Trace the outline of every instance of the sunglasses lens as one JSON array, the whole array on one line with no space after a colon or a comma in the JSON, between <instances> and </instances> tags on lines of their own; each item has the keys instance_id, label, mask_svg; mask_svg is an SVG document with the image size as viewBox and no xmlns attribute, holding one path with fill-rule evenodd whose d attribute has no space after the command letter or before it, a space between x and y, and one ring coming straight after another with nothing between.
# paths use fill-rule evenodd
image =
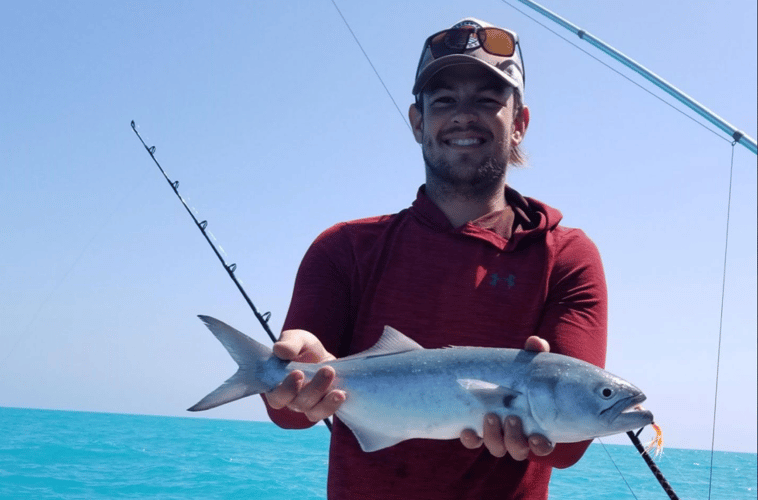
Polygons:
<instances>
[{"instance_id":1,"label":"sunglasses lens","mask_svg":"<svg viewBox=\"0 0 758 500\"><path fill-rule=\"evenodd\" d=\"M459 29L452 29L441 32L431 38L429 45L432 55L436 58L451 54L462 53L466 48L469 43L470 37L474 30L473 28L463 28Z\"/></svg>"},{"instance_id":2,"label":"sunglasses lens","mask_svg":"<svg viewBox=\"0 0 758 500\"><path fill-rule=\"evenodd\" d=\"M429 47L435 59L446 55L463 53L467 49L476 48L476 39L472 41L471 37L475 32L482 48L487 52L494 55L509 57L513 55L515 50L515 40L511 34L499 28L483 28L476 30L472 27L465 27L446 30L431 37L429 41Z\"/></svg>"},{"instance_id":3,"label":"sunglasses lens","mask_svg":"<svg viewBox=\"0 0 758 500\"><path fill-rule=\"evenodd\" d=\"M497 28L485 28L478 31L478 37L483 48L488 52L494 55L509 57L514 54L515 44L513 37L507 32Z\"/></svg>"}]
</instances>

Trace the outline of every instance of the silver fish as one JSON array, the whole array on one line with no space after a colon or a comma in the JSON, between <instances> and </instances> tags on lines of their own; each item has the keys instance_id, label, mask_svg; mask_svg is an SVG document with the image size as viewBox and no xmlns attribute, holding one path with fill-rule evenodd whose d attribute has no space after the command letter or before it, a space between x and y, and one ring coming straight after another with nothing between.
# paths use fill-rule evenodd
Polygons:
<instances>
[{"instance_id":1,"label":"silver fish","mask_svg":"<svg viewBox=\"0 0 758 500\"><path fill-rule=\"evenodd\" d=\"M336 413L337 417L351 429L364 452L376 451L413 438L442 439L458 438L463 429L475 429L481 436L484 415L491 412L500 416L515 415L520 418L526 435L540 433L554 443L581 441L644 427L653 421L653 414L637 405L647 398L639 389L622 379L586 362L563 355L502 348L456 347L440 349L426 349L393 328L386 327L379 341L371 348L358 354L319 364L288 362L275 357L270 349L220 321L208 316L199 316L239 365L238 371L223 384L188 410L193 411L206 410L251 395L269 391L278 385L289 372L300 369L310 379L322 365L332 366L337 374L333 387L346 391L347 399Z\"/></svg>"}]
</instances>

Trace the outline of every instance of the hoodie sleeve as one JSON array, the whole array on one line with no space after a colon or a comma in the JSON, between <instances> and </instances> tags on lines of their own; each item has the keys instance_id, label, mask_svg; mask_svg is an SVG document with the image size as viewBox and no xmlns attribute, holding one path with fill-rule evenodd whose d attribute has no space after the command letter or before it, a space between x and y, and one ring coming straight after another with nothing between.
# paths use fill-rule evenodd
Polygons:
<instances>
[{"instance_id":1,"label":"hoodie sleeve","mask_svg":"<svg viewBox=\"0 0 758 500\"><path fill-rule=\"evenodd\" d=\"M607 335L607 290L601 258L595 244L579 229L559 229L555 237L554 260L548 281L548 288L545 306L537 335L550 340L552 351L581 359L604 369L605 364Z\"/></svg>"},{"instance_id":2,"label":"hoodie sleeve","mask_svg":"<svg viewBox=\"0 0 758 500\"><path fill-rule=\"evenodd\" d=\"M580 230L559 228L551 236L553 240L553 264L550 272L546 301L537 335L548 340L551 346L551 351L581 359L604 369L605 364L607 340L607 290L601 258L595 244ZM553 453L545 457L531 457L537 460L550 462L553 467L563 468L571 466L579 460L591 441L581 443L559 444Z\"/></svg>"},{"instance_id":3,"label":"hoodie sleeve","mask_svg":"<svg viewBox=\"0 0 758 500\"><path fill-rule=\"evenodd\" d=\"M352 252L346 239L337 225L323 232L314 242L305 254L297 274L289 310L282 329L302 329L313 333L322 343L327 351L336 355L338 351L339 340L345 336L345 332L349 327L349 278L346 270L350 264ZM287 409L275 410L266 404L266 408L272 421L280 427L294 429L306 428L315 425L302 414Z\"/></svg>"}]
</instances>

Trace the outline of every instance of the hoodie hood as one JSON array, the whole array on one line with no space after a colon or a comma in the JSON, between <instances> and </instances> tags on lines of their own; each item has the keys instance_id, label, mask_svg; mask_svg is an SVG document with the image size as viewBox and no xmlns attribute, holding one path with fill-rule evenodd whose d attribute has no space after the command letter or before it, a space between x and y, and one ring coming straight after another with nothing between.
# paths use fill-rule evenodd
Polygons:
<instances>
[{"instance_id":1,"label":"hoodie hood","mask_svg":"<svg viewBox=\"0 0 758 500\"><path fill-rule=\"evenodd\" d=\"M507 206L504 210L491 213L457 228L453 227L441 209L426 195L423 184L418 190L417 197L410 209L415 218L424 225L436 231L456 233L485 240L504 251L512 251L524 240L543 236L557 227L562 219L562 212L537 200L523 196L513 188L506 186L504 194Z\"/></svg>"}]
</instances>

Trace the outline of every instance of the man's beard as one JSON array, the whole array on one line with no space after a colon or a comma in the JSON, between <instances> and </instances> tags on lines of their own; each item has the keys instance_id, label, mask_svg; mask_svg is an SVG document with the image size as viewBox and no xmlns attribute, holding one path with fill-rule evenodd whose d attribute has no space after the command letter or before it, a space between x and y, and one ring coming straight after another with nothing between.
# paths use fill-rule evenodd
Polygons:
<instances>
[{"instance_id":1,"label":"man's beard","mask_svg":"<svg viewBox=\"0 0 758 500\"><path fill-rule=\"evenodd\" d=\"M486 157L470 171L465 173L459 171L449 163L440 154L435 158L430 157L425 143L422 148L422 153L428 174L437 179L437 187L449 196L470 200L483 198L491 195L501 188L506 172L508 161L508 151L500 157Z\"/></svg>"}]
</instances>

